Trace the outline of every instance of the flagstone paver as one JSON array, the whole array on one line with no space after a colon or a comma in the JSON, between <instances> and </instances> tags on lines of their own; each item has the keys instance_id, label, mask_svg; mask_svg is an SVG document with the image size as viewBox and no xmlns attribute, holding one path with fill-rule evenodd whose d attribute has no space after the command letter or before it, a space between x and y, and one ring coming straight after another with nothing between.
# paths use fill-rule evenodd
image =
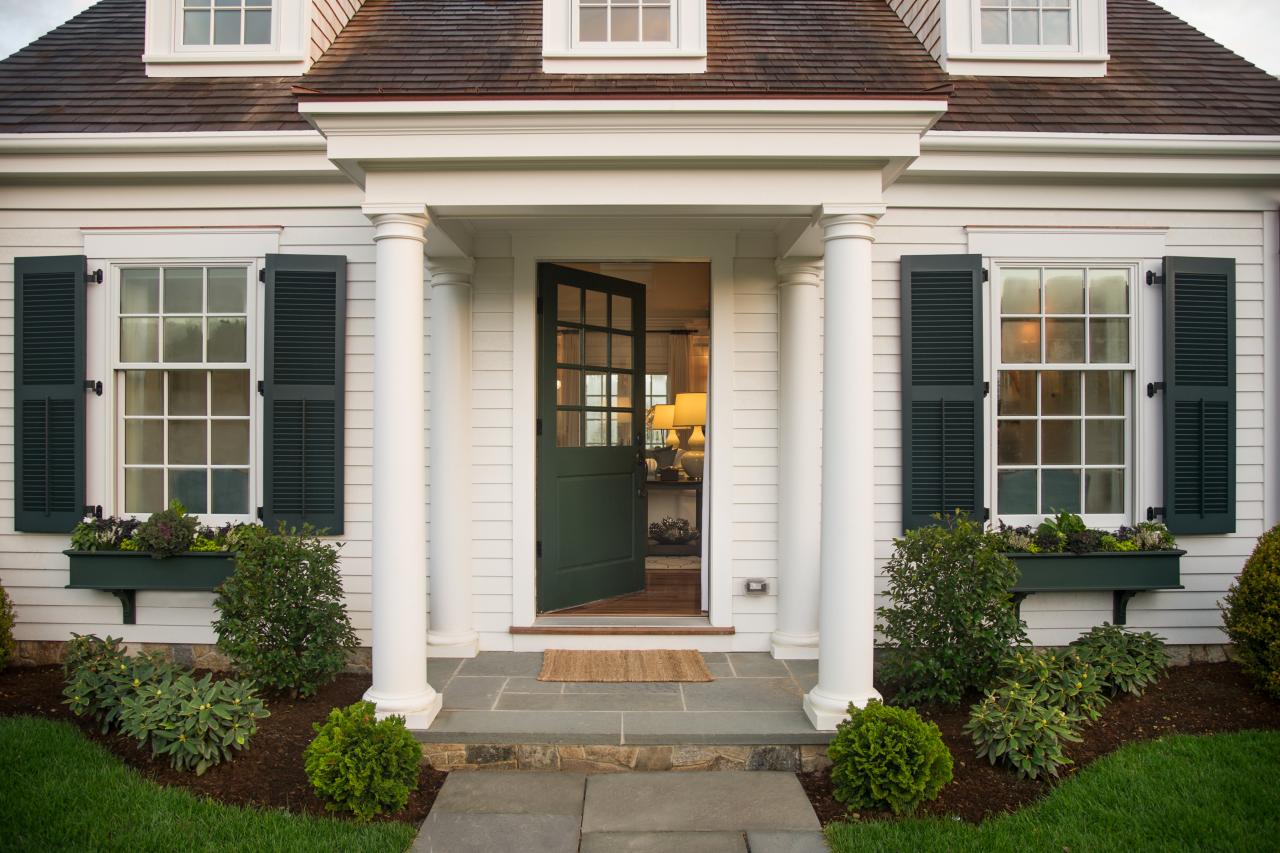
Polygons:
<instances>
[{"instance_id":1,"label":"flagstone paver","mask_svg":"<svg viewBox=\"0 0 1280 853\"><path fill-rule=\"evenodd\" d=\"M690 774L668 773L632 773L589 777L584 807L583 832L817 830L820 824L797 778L792 773L760 772L747 773L730 771Z\"/></svg>"}]
</instances>

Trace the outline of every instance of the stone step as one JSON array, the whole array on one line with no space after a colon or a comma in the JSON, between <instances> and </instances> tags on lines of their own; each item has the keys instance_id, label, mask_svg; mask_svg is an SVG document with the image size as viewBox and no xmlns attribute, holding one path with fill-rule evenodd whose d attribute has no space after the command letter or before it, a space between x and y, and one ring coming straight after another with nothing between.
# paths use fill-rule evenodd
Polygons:
<instances>
[{"instance_id":1,"label":"stone step","mask_svg":"<svg viewBox=\"0 0 1280 853\"><path fill-rule=\"evenodd\" d=\"M423 743L424 758L438 771L475 770L512 770L602 773L640 771L770 771L805 772L830 766L825 744L648 744L635 746L603 744L513 743L501 744Z\"/></svg>"}]
</instances>

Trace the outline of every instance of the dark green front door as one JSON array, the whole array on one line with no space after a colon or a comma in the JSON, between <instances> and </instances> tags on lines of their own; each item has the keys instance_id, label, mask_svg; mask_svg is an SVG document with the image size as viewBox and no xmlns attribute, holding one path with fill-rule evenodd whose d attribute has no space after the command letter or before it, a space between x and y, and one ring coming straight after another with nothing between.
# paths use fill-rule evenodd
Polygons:
<instances>
[{"instance_id":1,"label":"dark green front door","mask_svg":"<svg viewBox=\"0 0 1280 853\"><path fill-rule=\"evenodd\" d=\"M644 508L644 288L639 284L545 263L539 267L539 316L538 567L538 609L545 613L644 589L645 512Z\"/></svg>"}]
</instances>

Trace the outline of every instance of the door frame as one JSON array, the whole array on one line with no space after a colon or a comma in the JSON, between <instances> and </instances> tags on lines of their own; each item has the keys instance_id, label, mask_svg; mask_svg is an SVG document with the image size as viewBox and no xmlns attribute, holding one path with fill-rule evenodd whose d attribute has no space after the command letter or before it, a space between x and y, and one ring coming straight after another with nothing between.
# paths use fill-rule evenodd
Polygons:
<instances>
[{"instance_id":1,"label":"door frame","mask_svg":"<svg viewBox=\"0 0 1280 853\"><path fill-rule=\"evenodd\" d=\"M711 293L711 365L708 406L707 467L704 490L703 581L702 601L712 627L733 626L732 509L733 442L734 294L737 230L679 231L628 229L621 226L608 230L555 229L512 231L513 280L512 451L512 627L532 627L537 617L536 568L537 514L537 272L539 263L630 262L696 262L710 265ZM764 261L772 274L772 258Z\"/></svg>"}]
</instances>

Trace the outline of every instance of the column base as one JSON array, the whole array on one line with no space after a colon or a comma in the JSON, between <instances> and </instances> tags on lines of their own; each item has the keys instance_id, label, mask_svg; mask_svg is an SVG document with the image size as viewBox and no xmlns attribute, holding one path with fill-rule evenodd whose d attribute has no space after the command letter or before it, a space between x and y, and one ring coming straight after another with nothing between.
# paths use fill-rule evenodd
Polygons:
<instances>
[{"instance_id":1,"label":"column base","mask_svg":"<svg viewBox=\"0 0 1280 853\"><path fill-rule=\"evenodd\" d=\"M773 659L786 660L815 660L819 658L819 637L818 633L806 634L792 634L778 631L772 634L770 652Z\"/></svg>"},{"instance_id":2,"label":"column base","mask_svg":"<svg viewBox=\"0 0 1280 853\"><path fill-rule=\"evenodd\" d=\"M846 696L834 696L824 691L819 686L812 689L805 697L803 703L804 712L817 731L834 731L839 723L848 718L848 707L851 703L862 709L872 700L878 700L882 697L874 688L868 687L865 692Z\"/></svg>"},{"instance_id":3,"label":"column base","mask_svg":"<svg viewBox=\"0 0 1280 853\"><path fill-rule=\"evenodd\" d=\"M469 632L445 634L428 632L427 658L475 658L478 653L478 635L474 632Z\"/></svg>"},{"instance_id":4,"label":"column base","mask_svg":"<svg viewBox=\"0 0 1280 853\"><path fill-rule=\"evenodd\" d=\"M404 717L406 726L410 730L427 730L442 708L442 696L429 685L425 691L411 696L380 696L371 687L362 698L375 704L377 718L381 719L394 715Z\"/></svg>"}]
</instances>

